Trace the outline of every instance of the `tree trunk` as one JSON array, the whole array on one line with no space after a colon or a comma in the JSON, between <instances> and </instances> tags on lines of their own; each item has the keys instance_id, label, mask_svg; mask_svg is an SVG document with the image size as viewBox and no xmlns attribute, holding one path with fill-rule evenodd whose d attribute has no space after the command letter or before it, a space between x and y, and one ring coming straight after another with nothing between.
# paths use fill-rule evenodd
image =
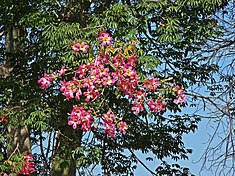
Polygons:
<instances>
[{"instance_id":1,"label":"tree trunk","mask_svg":"<svg viewBox=\"0 0 235 176\"><path fill-rule=\"evenodd\" d=\"M7 27L7 30L5 39L6 53L4 60L4 66L1 66L9 70L7 74L3 75L4 77L9 76L13 77L17 75L17 76L21 77L22 81L25 77L25 75L22 75L24 67L25 59L24 55L21 54L24 53L25 46L24 43L26 35L26 31L23 26L9 26L11 27ZM19 127L15 127L11 126L7 127L11 137L9 141L10 146L11 146L8 151L8 156L10 156L15 149L17 149L22 152L29 151L30 153L31 149L30 136L29 131L27 127L21 127L19 124ZM22 107L18 108L14 108L14 106L21 100L15 97L18 93L14 91L18 91L20 89L16 86L22 86L19 84L12 84L15 86L7 88L12 92L12 97L10 102L8 106L7 104L7 109L12 109L12 111L16 112L22 110ZM18 119L14 119L20 123L23 119L24 118L20 116Z\"/></svg>"}]
</instances>

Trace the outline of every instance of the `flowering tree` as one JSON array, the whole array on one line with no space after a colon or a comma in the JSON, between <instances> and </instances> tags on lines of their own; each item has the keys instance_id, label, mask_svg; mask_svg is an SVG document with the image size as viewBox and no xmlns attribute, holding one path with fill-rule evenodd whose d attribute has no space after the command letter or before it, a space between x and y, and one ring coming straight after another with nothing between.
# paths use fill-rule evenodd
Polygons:
<instances>
[{"instance_id":1,"label":"flowering tree","mask_svg":"<svg viewBox=\"0 0 235 176\"><path fill-rule=\"evenodd\" d=\"M65 75L69 75L70 81L60 81L60 90L67 100L75 99L76 101L71 113L70 113L68 125L71 125L75 129L79 127L84 131L96 130L100 125L104 127L104 132L109 137L115 138L115 128L118 128L121 133L125 134L128 127L127 123L122 119L126 119L125 114L122 114L120 107L113 105L108 98L108 94L113 91L113 96L116 96L117 101L123 101L120 99L125 98L132 106L130 110L134 111L138 115L144 110L148 109L154 113L160 113L165 111L166 104L164 102L172 101L176 104L186 103L184 92L186 92L178 85L171 85L172 78L168 78L161 80L155 77L147 78L143 78L141 80L136 69L138 60L135 55L130 56L125 53L119 52L112 55L107 52L106 46L111 46L112 36L104 30L99 35L98 40L101 40L103 48L99 49L104 52L98 52L98 55L93 62L79 65L75 70L64 66L59 70L49 75L45 73L44 77L40 78L38 82L41 86L42 89L47 89L52 82ZM74 41L71 47L73 53L82 52L86 54L89 47L85 42L77 43ZM131 119L127 119L127 121L132 121Z\"/></svg>"},{"instance_id":2,"label":"flowering tree","mask_svg":"<svg viewBox=\"0 0 235 176\"><path fill-rule=\"evenodd\" d=\"M86 147L90 145L96 145L103 141L110 140L114 141L118 135L119 140L125 139L125 135L131 136L131 133L136 130L136 123L137 117L145 117L146 123L155 124L156 118L160 117L169 108L169 104L176 104L173 106L184 105L186 101L183 88L175 83L173 78L164 78L150 77L137 72L141 71L141 67L138 68L138 59L136 55L124 46L116 52L112 52L116 49L112 45L113 38L104 30L99 33L98 40L101 41L101 47L94 45L92 49L84 41L78 44L75 40L70 47L73 54L81 54L87 56L89 52L96 53L97 57L89 59L92 61L85 63L79 60L79 55L76 67L63 66L60 70L54 71L51 73L44 73L44 76L38 80L41 88L45 90L49 88L53 90L59 89L63 95L65 100L71 102L72 108L71 112L69 113L68 126L72 126L73 130L77 129L80 136L80 142L72 155L72 159L76 161L82 160L75 155L77 148ZM20 170L15 170L16 161L12 166L10 163L9 167L12 167L10 172L28 175L35 171L32 155L25 153L23 157L23 164ZM105 160L101 160L102 166L108 167ZM7 123L6 116L3 116L1 122ZM150 123L148 118L155 119ZM106 157L99 153L98 157ZM82 146L84 140L87 144ZM111 168L105 168L112 172ZM54 82L54 87L50 85ZM11 156L8 161L11 162ZM97 163L100 162L100 158Z\"/></svg>"},{"instance_id":3,"label":"flowering tree","mask_svg":"<svg viewBox=\"0 0 235 176\"><path fill-rule=\"evenodd\" d=\"M53 81L55 89L59 88L66 101L72 102L72 109L69 115L68 125L82 132L81 140L91 145L96 145L107 140L115 141L117 135L120 141L125 139L125 134L131 136L131 133L136 130L136 123L137 117L146 118L146 123L152 124L157 122L148 122L150 118L154 119L163 114L173 103L176 108L179 105L184 105L186 101L183 88L175 83L172 78L163 78L151 77L138 73L141 67L138 68L138 60L136 54L132 52L124 47L116 52L113 52L116 48L111 47L113 38L104 30L99 33L98 40L101 41L101 45L90 47L83 41L78 44L75 40L70 47L73 54L82 54L86 56L90 52L96 53L95 58L91 58L89 63L84 63L78 59L78 65L73 68L64 65L59 71L54 71L50 74L44 72L44 77L40 78L38 82L41 88L46 90ZM103 167L107 167L104 158L102 162ZM75 157L76 161L80 159ZM89 135L87 137L87 131Z\"/></svg>"},{"instance_id":4,"label":"flowering tree","mask_svg":"<svg viewBox=\"0 0 235 176\"><path fill-rule=\"evenodd\" d=\"M184 89L190 90L190 86L209 79L211 74L215 69L212 65L206 64L202 61L194 62L198 57L197 53L208 38L216 35L216 24L212 16L216 9L223 7L226 2L222 0L210 1L169 1L161 0L157 1L123 0L104 1L76 0L43 1L33 0L14 1L2 0L0 20L0 35L1 39L0 62L0 104L1 110L0 117L0 173L13 175L21 172L28 173L36 175L74 175L78 172L93 175L96 166L101 167L103 175L130 175L136 167L136 163L142 164L153 176L162 173L168 174L174 172L171 168L175 166L177 171L178 165L169 165L164 158L169 158L173 160L186 159L191 150L184 147L182 136L196 129L198 120L197 116L177 113L190 102L185 103ZM160 164L155 171L148 168L144 162L136 156L136 151L153 154L153 157L146 157L150 161L156 159ZM33 153L33 161L27 160L29 153ZM99 32L106 28L108 31Z\"/></svg>"}]
</instances>

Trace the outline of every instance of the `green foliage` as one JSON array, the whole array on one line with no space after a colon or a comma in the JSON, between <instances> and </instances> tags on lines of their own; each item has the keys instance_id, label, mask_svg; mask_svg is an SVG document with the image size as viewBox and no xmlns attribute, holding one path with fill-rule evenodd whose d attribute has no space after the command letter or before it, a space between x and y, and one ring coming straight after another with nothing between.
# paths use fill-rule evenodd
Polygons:
<instances>
[{"instance_id":1,"label":"green foliage","mask_svg":"<svg viewBox=\"0 0 235 176\"><path fill-rule=\"evenodd\" d=\"M25 125L30 127L36 130L40 130L39 129L43 131L47 131L49 128L49 124L48 122L51 115L51 109L47 108L49 109L46 109L42 111L41 110L35 111L30 114L29 118L28 118L24 121Z\"/></svg>"}]
</instances>

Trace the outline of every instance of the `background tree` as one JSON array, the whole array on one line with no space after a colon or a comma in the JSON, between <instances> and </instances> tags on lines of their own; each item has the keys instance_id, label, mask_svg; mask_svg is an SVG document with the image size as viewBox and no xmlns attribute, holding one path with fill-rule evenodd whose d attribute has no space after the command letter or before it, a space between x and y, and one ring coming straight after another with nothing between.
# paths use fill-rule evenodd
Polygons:
<instances>
[{"instance_id":1,"label":"background tree","mask_svg":"<svg viewBox=\"0 0 235 176\"><path fill-rule=\"evenodd\" d=\"M214 171L214 175L228 175L234 173L234 124L233 120L234 116L234 72L234 48L234 39L235 35L234 26L234 1L229 1L228 5L216 13L215 17L220 26L221 35L213 38L209 39L205 46L205 50L202 50L201 57L209 64L217 65L217 71L213 75L211 82L206 82L200 90L198 89L193 92L193 95L201 101L200 106L205 110L203 115L200 116L209 120L208 126L210 131L206 149L200 160L204 162L203 163L201 171L207 170ZM195 113L201 114L200 110Z\"/></svg>"},{"instance_id":2,"label":"background tree","mask_svg":"<svg viewBox=\"0 0 235 176\"><path fill-rule=\"evenodd\" d=\"M39 146L35 154L36 170L42 175L75 175L76 166L83 169L88 167L87 172L92 172L95 166L100 162L103 167L104 173L121 174L130 174L135 167L132 167L135 162L141 162L151 174L156 175L155 171L151 171L135 156L135 151L140 150L144 153L151 152L166 166L164 159L168 157L175 160L186 159L191 150L185 148L182 139L182 135L196 129L199 116L187 114L181 115L175 114L181 109L173 105L168 105L169 115L159 115L154 122L145 121L144 114L137 116L129 112L130 107L125 107L123 113L136 120L136 128L124 137L118 136L115 142L108 138L100 137L97 143L86 143L81 131L67 127L68 113L71 109L72 103L64 101L64 97L58 94L58 90L50 89L46 92L40 91L37 82L42 73L60 69L63 65L74 67L79 63L88 63L87 59L81 55L74 57L68 47L74 41L86 40L90 44L95 43L97 34L104 29L108 29L117 39L121 39L119 46L125 46L129 52L135 50L134 40L138 44L140 68L137 70L143 75L154 75L159 78L172 77L188 90L195 85L199 86L210 80L213 73L217 71L217 65L206 62L205 58L200 57L201 49L209 39L220 34L216 17L212 15L218 10L226 5L228 1L168 1L164 0L156 1L90 1L86 0L80 1L71 0L67 1L24 1L19 3L4 1L1 7L1 31L2 43L1 47L2 59L4 73L1 79L1 102L4 113L9 115L9 123L16 129L28 129L24 126L30 127L30 139L33 146ZM8 27L17 28L18 33L15 38L7 39L12 32L7 31ZM6 151L6 144L12 145L12 141L3 139L1 143L2 150ZM13 50L8 49L8 42L13 43L15 42L21 45ZM170 167L163 169L159 167L158 173L171 173ZM119 108L125 101L116 101L110 97L110 102L116 102ZM13 63L9 64L8 55L12 56ZM87 162L91 156L95 156L92 163ZM8 160L7 156L2 156L2 161ZM122 152L129 150L130 155ZM194 105L195 101L187 105ZM20 119L19 123L13 119ZM22 147L28 146L25 142ZM13 146L13 152L17 145Z\"/></svg>"}]
</instances>

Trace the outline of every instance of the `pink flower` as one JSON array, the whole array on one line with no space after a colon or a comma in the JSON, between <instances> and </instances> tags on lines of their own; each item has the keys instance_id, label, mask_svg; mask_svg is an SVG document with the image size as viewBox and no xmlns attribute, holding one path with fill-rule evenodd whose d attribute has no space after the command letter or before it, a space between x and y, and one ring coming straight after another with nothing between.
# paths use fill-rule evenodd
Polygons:
<instances>
[{"instance_id":1,"label":"pink flower","mask_svg":"<svg viewBox=\"0 0 235 176\"><path fill-rule=\"evenodd\" d=\"M78 52L78 51L82 51L85 55L87 53L87 49L89 48L88 44L87 46L85 42L80 43L76 43L74 40L72 44L70 47L73 51L71 52L74 54Z\"/></svg>"},{"instance_id":2,"label":"pink flower","mask_svg":"<svg viewBox=\"0 0 235 176\"><path fill-rule=\"evenodd\" d=\"M115 124L113 123L104 123L105 128L104 132L109 136L107 137L115 138L116 137L115 132Z\"/></svg>"},{"instance_id":3,"label":"pink flower","mask_svg":"<svg viewBox=\"0 0 235 176\"><path fill-rule=\"evenodd\" d=\"M80 95L81 97L82 93L81 89L78 89L76 93L75 98L77 101L80 100Z\"/></svg>"},{"instance_id":4,"label":"pink flower","mask_svg":"<svg viewBox=\"0 0 235 176\"><path fill-rule=\"evenodd\" d=\"M103 31L99 33L98 40L102 41L102 46L107 46L105 45L109 46L113 44L110 42L114 39L110 36L110 34L105 31L107 30L103 30Z\"/></svg>"},{"instance_id":5,"label":"pink flower","mask_svg":"<svg viewBox=\"0 0 235 176\"><path fill-rule=\"evenodd\" d=\"M108 76L109 68L105 68L104 65L100 65L100 67L96 69L96 73L98 76L99 77Z\"/></svg>"},{"instance_id":6,"label":"pink flower","mask_svg":"<svg viewBox=\"0 0 235 176\"><path fill-rule=\"evenodd\" d=\"M144 87L149 91L155 91L156 89L160 84L158 80L156 79L158 78L149 78L151 79L148 78L144 80Z\"/></svg>"},{"instance_id":7,"label":"pink flower","mask_svg":"<svg viewBox=\"0 0 235 176\"><path fill-rule=\"evenodd\" d=\"M141 102L134 102L133 106L131 108L132 111L136 111L137 115L138 114L142 111L144 110L143 107L143 106Z\"/></svg>"},{"instance_id":8,"label":"pink flower","mask_svg":"<svg viewBox=\"0 0 235 176\"><path fill-rule=\"evenodd\" d=\"M182 103L186 103L186 96L184 95L180 95L176 98L175 98L173 102L176 104Z\"/></svg>"},{"instance_id":9,"label":"pink flower","mask_svg":"<svg viewBox=\"0 0 235 176\"><path fill-rule=\"evenodd\" d=\"M104 117L104 121L108 123L112 123L114 118L114 115L112 111L110 110L109 109L107 113L102 115Z\"/></svg>"},{"instance_id":10,"label":"pink flower","mask_svg":"<svg viewBox=\"0 0 235 176\"><path fill-rule=\"evenodd\" d=\"M65 66L62 66L61 70L59 71L58 76L63 76L64 75L66 70L65 71Z\"/></svg>"},{"instance_id":11,"label":"pink flower","mask_svg":"<svg viewBox=\"0 0 235 176\"><path fill-rule=\"evenodd\" d=\"M70 47L72 50L73 55L74 54L78 52L80 47L78 44L80 44L75 42L77 41L73 41L71 46Z\"/></svg>"},{"instance_id":12,"label":"pink flower","mask_svg":"<svg viewBox=\"0 0 235 176\"><path fill-rule=\"evenodd\" d=\"M72 126L74 130L75 129L76 129L79 123L79 121L77 117L75 116L70 117L70 120L68 121L68 125Z\"/></svg>"},{"instance_id":13,"label":"pink flower","mask_svg":"<svg viewBox=\"0 0 235 176\"><path fill-rule=\"evenodd\" d=\"M24 156L24 164L19 173L20 174L29 175L34 172L35 172L34 165L35 167L35 163L33 162L33 158L32 154L29 154L25 153Z\"/></svg>"},{"instance_id":14,"label":"pink flower","mask_svg":"<svg viewBox=\"0 0 235 176\"><path fill-rule=\"evenodd\" d=\"M4 115L0 116L0 123L3 122L4 123L8 123L7 116L8 115Z\"/></svg>"},{"instance_id":15,"label":"pink flower","mask_svg":"<svg viewBox=\"0 0 235 176\"><path fill-rule=\"evenodd\" d=\"M8 176L8 174L4 173L4 175L2 176Z\"/></svg>"},{"instance_id":16,"label":"pink flower","mask_svg":"<svg viewBox=\"0 0 235 176\"><path fill-rule=\"evenodd\" d=\"M120 122L119 123L119 131L124 134L125 134L127 129L128 129L128 127L126 123L127 122L122 121Z\"/></svg>"},{"instance_id":17,"label":"pink flower","mask_svg":"<svg viewBox=\"0 0 235 176\"><path fill-rule=\"evenodd\" d=\"M155 112L160 111L164 111L165 110L165 106L167 106L163 103L162 102L160 99L158 99L154 102L155 101L151 100L147 103L150 108L151 111Z\"/></svg>"},{"instance_id":18,"label":"pink flower","mask_svg":"<svg viewBox=\"0 0 235 176\"><path fill-rule=\"evenodd\" d=\"M91 67L87 64L83 64L81 65L80 65L76 71L76 74L78 74L80 79L81 79L85 78L86 74L86 73L90 68Z\"/></svg>"},{"instance_id":19,"label":"pink flower","mask_svg":"<svg viewBox=\"0 0 235 176\"><path fill-rule=\"evenodd\" d=\"M137 61L137 57L135 56L130 56L127 60L127 65L129 66L136 67Z\"/></svg>"},{"instance_id":20,"label":"pink flower","mask_svg":"<svg viewBox=\"0 0 235 176\"><path fill-rule=\"evenodd\" d=\"M52 81L53 83L53 77L45 73L44 72L44 77L40 78L38 81L39 84L41 84L40 88L45 89L47 89L49 86Z\"/></svg>"},{"instance_id":21,"label":"pink flower","mask_svg":"<svg viewBox=\"0 0 235 176\"><path fill-rule=\"evenodd\" d=\"M135 93L135 98L139 100L143 100L146 95L146 93L142 90L136 90Z\"/></svg>"},{"instance_id":22,"label":"pink flower","mask_svg":"<svg viewBox=\"0 0 235 176\"><path fill-rule=\"evenodd\" d=\"M113 85L115 81L116 80L112 79L109 75L108 77L104 77L103 80L103 85L106 86L108 85L109 86Z\"/></svg>"},{"instance_id":23,"label":"pink flower","mask_svg":"<svg viewBox=\"0 0 235 176\"><path fill-rule=\"evenodd\" d=\"M86 96L86 99L85 99L87 102L91 100L89 99L93 99L93 100L100 96L100 95L99 91L91 88L88 88L86 92L83 93L84 96Z\"/></svg>"},{"instance_id":24,"label":"pink flower","mask_svg":"<svg viewBox=\"0 0 235 176\"><path fill-rule=\"evenodd\" d=\"M89 46L85 44L87 43L83 42L80 44L78 42L79 49L81 52L82 50L85 55L87 52L87 48L88 50Z\"/></svg>"},{"instance_id":25,"label":"pink flower","mask_svg":"<svg viewBox=\"0 0 235 176\"><path fill-rule=\"evenodd\" d=\"M177 96L178 97L174 99L173 102L176 104L182 103L186 103L186 99L185 92L182 87L178 86L180 85L175 85L174 89L173 87L173 92L174 90Z\"/></svg>"},{"instance_id":26,"label":"pink flower","mask_svg":"<svg viewBox=\"0 0 235 176\"><path fill-rule=\"evenodd\" d=\"M87 131L91 129L91 126L93 122L93 117L91 115L91 110L86 111L83 107L81 107L73 106L73 109L71 113L69 119L70 117L69 123L68 121L68 125L71 125L75 130L80 124L80 126L83 131Z\"/></svg>"},{"instance_id":27,"label":"pink flower","mask_svg":"<svg viewBox=\"0 0 235 176\"><path fill-rule=\"evenodd\" d=\"M123 60L120 55L117 56L112 59L112 61L115 67L116 66L124 66L125 64L124 58Z\"/></svg>"}]
</instances>

